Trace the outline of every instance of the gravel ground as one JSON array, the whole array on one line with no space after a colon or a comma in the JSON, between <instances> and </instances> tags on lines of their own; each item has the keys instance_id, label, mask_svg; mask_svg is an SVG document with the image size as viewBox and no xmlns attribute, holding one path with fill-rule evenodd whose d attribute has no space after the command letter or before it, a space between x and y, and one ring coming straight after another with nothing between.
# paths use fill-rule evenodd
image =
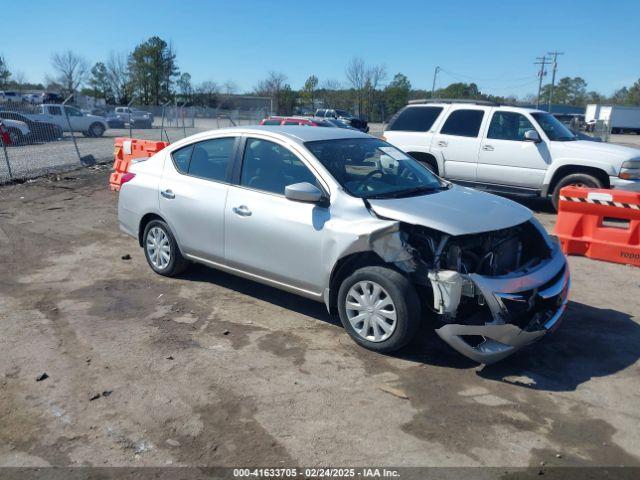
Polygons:
<instances>
[{"instance_id":1,"label":"gravel ground","mask_svg":"<svg viewBox=\"0 0 640 480\"><path fill-rule=\"evenodd\" d=\"M117 231L115 194L107 190L108 169L89 169L0 188L0 427L0 466L185 466L189 465L266 466L318 465L437 466L589 466L640 465L640 365L640 269L575 257L570 258L573 280L572 301L560 330L499 364L482 368L455 353L437 338L426 323L416 342L396 355L379 355L357 347L323 305L197 265L177 280L152 274L136 241ZM528 203L548 229L556 221L545 202Z\"/></svg>"}]
</instances>

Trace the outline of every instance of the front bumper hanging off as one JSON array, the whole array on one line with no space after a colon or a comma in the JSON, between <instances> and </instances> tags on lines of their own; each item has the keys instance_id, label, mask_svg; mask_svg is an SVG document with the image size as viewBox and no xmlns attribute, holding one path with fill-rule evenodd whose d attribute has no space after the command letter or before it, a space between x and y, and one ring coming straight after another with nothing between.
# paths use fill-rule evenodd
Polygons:
<instances>
[{"instance_id":1,"label":"front bumper hanging off","mask_svg":"<svg viewBox=\"0 0 640 480\"><path fill-rule=\"evenodd\" d=\"M464 318L452 320L436 330L437 334L453 348L462 354L480 363L487 364L499 361L557 328L568 303L568 294L570 286L570 276L566 260L560 249L555 248L551 259L535 271L522 275L491 277L474 274L466 276L481 294L490 313L483 325L475 324L464 324ZM467 340L483 337L481 342Z\"/></svg>"}]
</instances>

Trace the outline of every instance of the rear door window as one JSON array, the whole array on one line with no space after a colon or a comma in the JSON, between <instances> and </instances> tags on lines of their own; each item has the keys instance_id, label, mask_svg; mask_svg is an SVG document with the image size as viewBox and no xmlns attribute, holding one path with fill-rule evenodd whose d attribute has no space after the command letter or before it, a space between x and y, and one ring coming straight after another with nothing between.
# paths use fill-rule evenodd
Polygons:
<instances>
[{"instance_id":1,"label":"rear door window","mask_svg":"<svg viewBox=\"0 0 640 480\"><path fill-rule=\"evenodd\" d=\"M394 131L408 131L425 132L430 129L442 111L443 107L407 107L399 113L397 117L391 122L387 129Z\"/></svg>"},{"instance_id":2,"label":"rear door window","mask_svg":"<svg viewBox=\"0 0 640 480\"><path fill-rule=\"evenodd\" d=\"M194 146L193 144L182 148L175 151L171 154L174 164L177 170L181 173L186 174L188 171L189 163Z\"/></svg>"},{"instance_id":3,"label":"rear door window","mask_svg":"<svg viewBox=\"0 0 640 480\"><path fill-rule=\"evenodd\" d=\"M479 132L484 114L484 110L459 109L453 111L446 120L440 132L442 134L469 137L477 137Z\"/></svg>"},{"instance_id":4,"label":"rear door window","mask_svg":"<svg viewBox=\"0 0 640 480\"><path fill-rule=\"evenodd\" d=\"M234 150L235 137L225 137L196 143L191 154L188 171L189 175L217 181L226 181L228 165Z\"/></svg>"}]
</instances>

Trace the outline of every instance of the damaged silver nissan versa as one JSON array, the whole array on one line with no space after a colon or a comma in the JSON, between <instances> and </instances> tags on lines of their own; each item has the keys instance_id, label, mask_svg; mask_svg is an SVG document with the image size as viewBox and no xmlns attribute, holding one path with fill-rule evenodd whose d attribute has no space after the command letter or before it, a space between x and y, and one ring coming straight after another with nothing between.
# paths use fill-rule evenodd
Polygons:
<instances>
[{"instance_id":1,"label":"damaged silver nissan versa","mask_svg":"<svg viewBox=\"0 0 640 480\"><path fill-rule=\"evenodd\" d=\"M145 161L134 163L124 179L119 199L120 229L137 238L153 271L170 277L183 271L190 262L198 262L326 303L328 310L337 310L345 329L358 344L375 351L387 352L399 349L414 337L422 320L432 322L438 335L458 352L483 364L498 361L555 329L565 308L570 283L567 263L559 247L527 209L511 201L448 183L391 145L358 131L334 128L277 126L228 129L206 132L181 140Z\"/></svg>"}]
</instances>

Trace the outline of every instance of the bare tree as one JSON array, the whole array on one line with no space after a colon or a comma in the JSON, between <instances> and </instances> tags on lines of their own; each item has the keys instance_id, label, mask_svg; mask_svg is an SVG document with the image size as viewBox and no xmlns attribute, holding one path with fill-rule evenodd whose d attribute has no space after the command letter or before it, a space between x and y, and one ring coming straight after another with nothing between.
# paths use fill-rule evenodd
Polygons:
<instances>
[{"instance_id":1,"label":"bare tree","mask_svg":"<svg viewBox=\"0 0 640 480\"><path fill-rule=\"evenodd\" d=\"M267 78L258 83L254 89L255 95L270 97L273 99L274 106L273 107L274 111L278 112L280 108L279 104L281 95L285 87L288 88L286 75L280 72L270 71L268 74Z\"/></svg>"},{"instance_id":2,"label":"bare tree","mask_svg":"<svg viewBox=\"0 0 640 480\"><path fill-rule=\"evenodd\" d=\"M26 84L27 83L26 76L24 73L25 72L17 71L13 73L13 82L16 84L16 88L20 94L22 94L24 89L24 84Z\"/></svg>"},{"instance_id":3,"label":"bare tree","mask_svg":"<svg viewBox=\"0 0 640 480\"><path fill-rule=\"evenodd\" d=\"M126 55L111 52L108 60L106 64L108 82L115 97L115 101L124 104L128 103L130 101L132 93L132 88Z\"/></svg>"},{"instance_id":4,"label":"bare tree","mask_svg":"<svg viewBox=\"0 0 640 480\"><path fill-rule=\"evenodd\" d=\"M223 90L226 95L232 95L238 92L238 87L236 83L230 80L227 80L223 85Z\"/></svg>"},{"instance_id":5,"label":"bare tree","mask_svg":"<svg viewBox=\"0 0 640 480\"><path fill-rule=\"evenodd\" d=\"M359 115L363 110L363 104L365 88L367 81L368 74L365 62L361 57L353 57L348 63L345 69L346 77L355 94L355 101Z\"/></svg>"},{"instance_id":6,"label":"bare tree","mask_svg":"<svg viewBox=\"0 0 640 480\"><path fill-rule=\"evenodd\" d=\"M214 81L204 81L196 87L195 91L201 99L202 103L206 106L210 107L214 107L216 103L217 97L220 91L220 86Z\"/></svg>"},{"instance_id":7,"label":"bare tree","mask_svg":"<svg viewBox=\"0 0 640 480\"><path fill-rule=\"evenodd\" d=\"M62 85L66 94L73 94L84 81L88 70L88 65L85 59L70 50L66 50L68 51L56 53L52 56L51 63L53 68L57 74L56 81Z\"/></svg>"},{"instance_id":8,"label":"bare tree","mask_svg":"<svg viewBox=\"0 0 640 480\"><path fill-rule=\"evenodd\" d=\"M375 65L366 69L366 80L365 84L366 88L367 102L366 110L369 118L373 112L376 102L378 94L378 90L387 77L386 66L384 65Z\"/></svg>"},{"instance_id":9,"label":"bare tree","mask_svg":"<svg viewBox=\"0 0 640 480\"><path fill-rule=\"evenodd\" d=\"M340 95L340 91L343 90L343 86L341 82L337 80L333 79L329 79L322 82L318 94L323 103L325 108L335 108L339 106Z\"/></svg>"}]
</instances>

